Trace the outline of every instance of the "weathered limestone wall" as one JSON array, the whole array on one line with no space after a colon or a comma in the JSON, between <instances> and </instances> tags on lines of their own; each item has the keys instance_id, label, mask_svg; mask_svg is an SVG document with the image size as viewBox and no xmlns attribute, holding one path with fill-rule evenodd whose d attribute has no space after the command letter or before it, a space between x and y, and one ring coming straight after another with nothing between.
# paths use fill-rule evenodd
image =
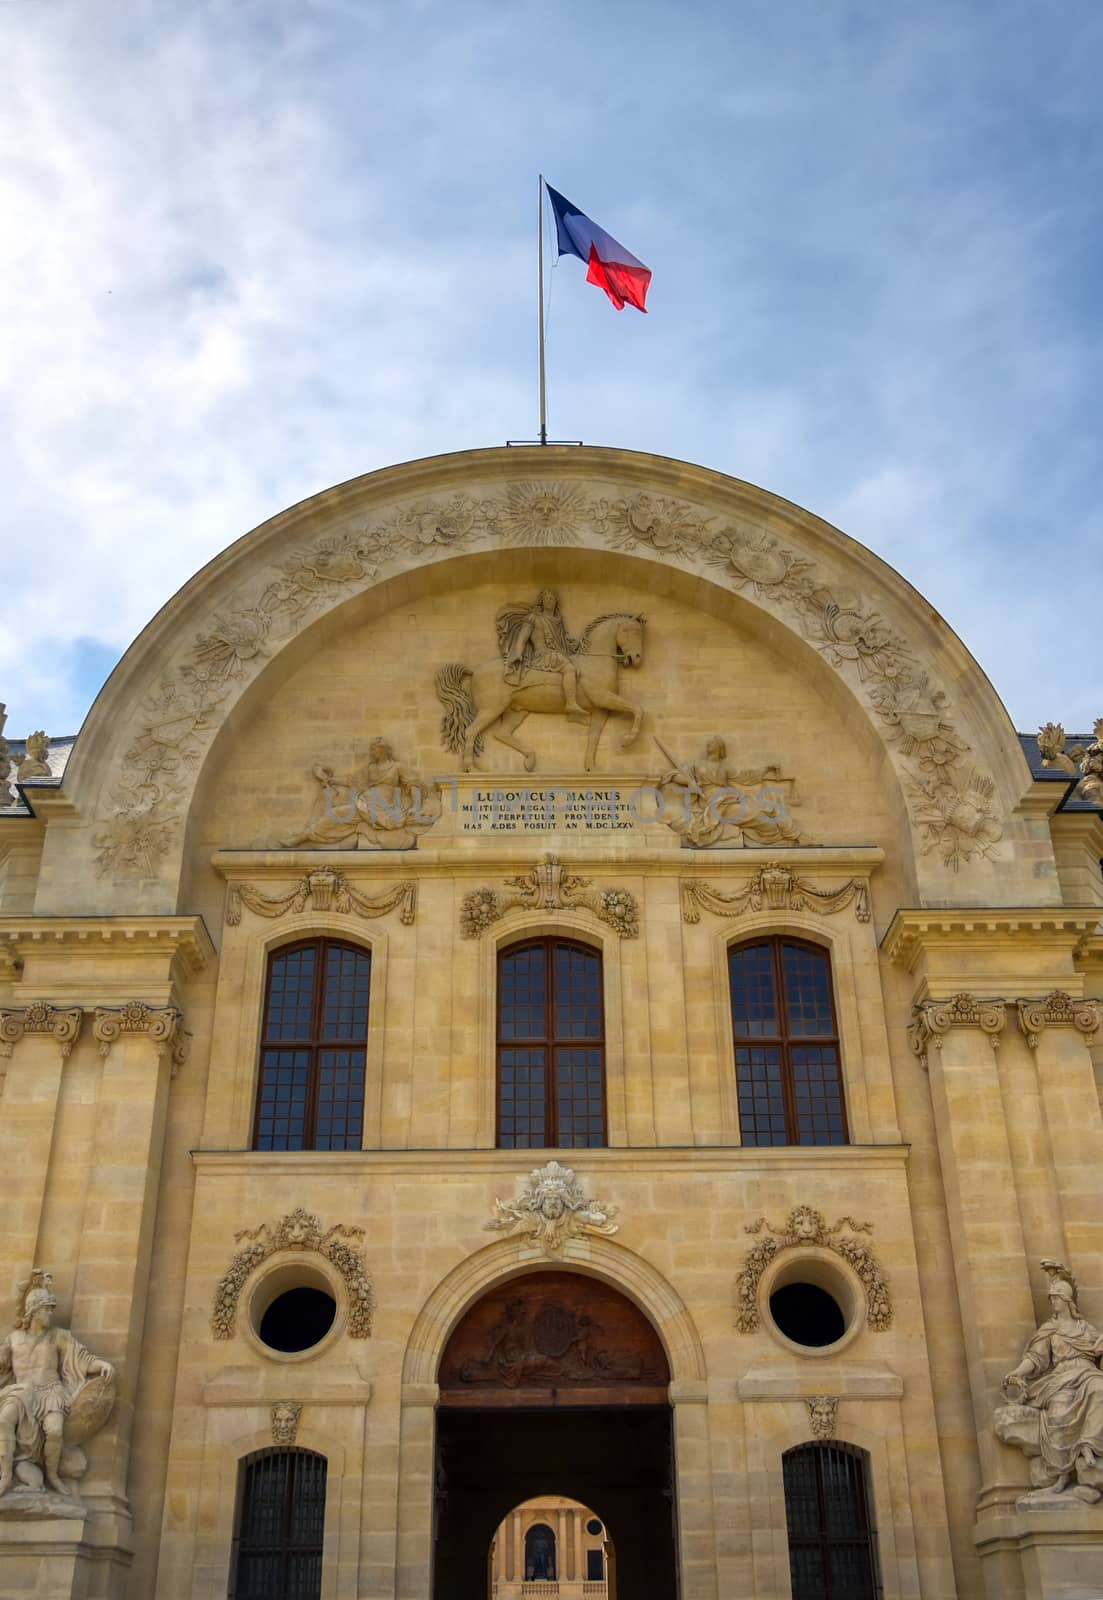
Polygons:
<instances>
[{"instance_id":1,"label":"weathered limestone wall","mask_svg":"<svg viewBox=\"0 0 1103 1600\"><path fill-rule=\"evenodd\" d=\"M484 1224L546 1154L495 1150L494 993L497 951L525 934L565 933L601 950L604 976L609 1148L570 1154L588 1194L618 1208L616 1238L573 1237L560 1263L618 1286L653 1319L671 1358L684 1600L789 1592L781 1454L825 1427L869 1452L885 1597L1067 1599L1096 1580L1103 1553L1103 1510L1023 1510L1028 1463L992 1431L1001 1383L1045 1309L1044 1255L1079 1275L1083 1315L1103 1321L1101 1035L1052 998L1103 999L1097 817L1050 817L1008 736L1005 717L965 650L894 575L796 508L694 471L599 451L602 483L549 451L543 497L510 479L535 464L507 453L428 465L324 497L221 558L158 620L97 711L71 783L0 854L0 1156L10 1187L0 1218L0 1289L7 1307L31 1264L53 1266L61 1320L119 1370L119 1403L89 1447L85 1519L33 1527L0 1514L0 1556L11 1591L116 1600L220 1600L226 1591L239 1460L274 1440L273 1406L301 1404L296 1442L327 1455L326 1600L427 1600L431 1555L436 1358L464 1307L503 1278L550 1263L517 1237L490 1238ZM625 717L609 719L593 775L582 770L587 730L556 715L533 715L516 731L537 762L489 740L480 774L443 789L443 813L411 849L324 852L280 843L303 828L320 793L313 766L352 771L375 734L411 773L457 775L459 760L441 747L436 670L496 658L495 613L551 585L572 634L606 612L646 615L640 664L620 666L619 691L643 712L640 739L622 751ZM266 959L282 943L315 935L351 939L373 952L364 1150L261 1155L250 1146ZM781 932L831 952L851 1143L843 1148L742 1148L735 1098L726 952L738 940ZM730 774L775 768L800 837L767 844L733 824L707 848L691 850L649 813L622 828L464 829L476 786L634 787L678 764L700 763L718 735ZM347 1284L333 1278L339 1322L317 1349L291 1359L265 1350L249 1329L255 1274L243 1287L231 1338L215 1338L211 1312L240 1230L275 1225L295 1210L356 1229L377 1302L370 1337L350 1336ZM850 1332L826 1355L791 1346L762 1314L772 1268L741 1298L739 1282L762 1217L851 1307ZM152 752L185 786L159 851L162 799L140 817L104 798ZM840 1240L871 1249L892 1313L871 1317L868 1285L841 1256ZM329 1272L323 1258L292 1246L262 1268ZM200 731L182 735L199 666L211 703ZM538 501L564 533L515 534ZM468 895L497 894L497 915L473 929ZM278 638L265 617L303 612ZM820 1219L793 1235L803 1207Z\"/></svg>"}]
</instances>

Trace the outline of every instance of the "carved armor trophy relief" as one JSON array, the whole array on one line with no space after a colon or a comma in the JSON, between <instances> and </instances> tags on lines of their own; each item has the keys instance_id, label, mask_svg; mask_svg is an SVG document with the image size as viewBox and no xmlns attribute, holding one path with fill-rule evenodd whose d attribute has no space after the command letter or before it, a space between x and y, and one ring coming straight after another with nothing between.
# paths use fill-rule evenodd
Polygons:
<instances>
[{"instance_id":1,"label":"carved armor trophy relief","mask_svg":"<svg viewBox=\"0 0 1103 1600\"><path fill-rule=\"evenodd\" d=\"M498 656L473 667L451 662L436 673L436 693L445 709L441 729L443 747L460 756L462 771L472 771L484 750L484 735L490 731L496 740L521 754L526 772L534 771L537 755L514 735L529 714L556 714L588 727L583 768L594 771L599 743L607 719L614 715L631 719L619 742L622 750L629 748L639 736L644 709L621 693L621 673L642 665L645 616L620 610L592 618L576 639L569 634L556 590L545 589L532 601L519 601L503 607L496 616Z\"/></svg>"}]
</instances>

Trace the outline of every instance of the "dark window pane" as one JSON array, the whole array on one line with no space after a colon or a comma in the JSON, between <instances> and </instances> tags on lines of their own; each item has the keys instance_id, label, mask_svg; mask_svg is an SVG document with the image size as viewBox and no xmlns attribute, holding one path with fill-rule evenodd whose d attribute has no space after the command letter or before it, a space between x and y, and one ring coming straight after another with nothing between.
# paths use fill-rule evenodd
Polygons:
<instances>
[{"instance_id":1,"label":"dark window pane","mask_svg":"<svg viewBox=\"0 0 1103 1600\"><path fill-rule=\"evenodd\" d=\"M769 943L733 949L730 959L731 986L734 1030L737 1039L775 1037L779 1034L779 1018L774 978L772 950Z\"/></svg>"},{"instance_id":2,"label":"dark window pane","mask_svg":"<svg viewBox=\"0 0 1103 1600\"><path fill-rule=\"evenodd\" d=\"M271 956L257 1096L254 1143L257 1149L357 1149L362 1144L365 1064L370 990L370 952L324 939ZM325 1048L323 1042L339 1042L346 1048Z\"/></svg>"},{"instance_id":3,"label":"dark window pane","mask_svg":"<svg viewBox=\"0 0 1103 1600\"><path fill-rule=\"evenodd\" d=\"M504 1148L599 1147L605 1145L603 1009L601 955L564 940L547 939L503 951L498 966L498 1144Z\"/></svg>"},{"instance_id":4,"label":"dark window pane","mask_svg":"<svg viewBox=\"0 0 1103 1600\"><path fill-rule=\"evenodd\" d=\"M835 1033L829 960L826 954L793 944L783 944L782 958L788 1034L795 1036L831 1037Z\"/></svg>"},{"instance_id":5,"label":"dark window pane","mask_svg":"<svg viewBox=\"0 0 1103 1600\"><path fill-rule=\"evenodd\" d=\"M773 939L731 949L729 956L738 1107L743 1142L748 1145L843 1144L848 1138L832 994L830 959L824 951L786 940Z\"/></svg>"},{"instance_id":6,"label":"dark window pane","mask_svg":"<svg viewBox=\"0 0 1103 1600\"><path fill-rule=\"evenodd\" d=\"M545 948L543 944L523 948L503 958L500 964L499 981L499 1034L502 1039L543 1039L546 1035L546 967Z\"/></svg>"}]
</instances>

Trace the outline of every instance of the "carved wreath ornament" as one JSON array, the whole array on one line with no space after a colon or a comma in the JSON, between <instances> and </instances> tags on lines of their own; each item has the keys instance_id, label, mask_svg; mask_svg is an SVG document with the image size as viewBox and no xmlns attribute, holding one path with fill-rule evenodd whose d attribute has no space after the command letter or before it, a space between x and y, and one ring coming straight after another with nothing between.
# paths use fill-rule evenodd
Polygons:
<instances>
[{"instance_id":1,"label":"carved wreath ornament","mask_svg":"<svg viewBox=\"0 0 1103 1600\"><path fill-rule=\"evenodd\" d=\"M270 1256L284 1250L313 1251L328 1260L343 1277L349 1296L348 1337L359 1339L370 1337L375 1300L371 1279L361 1251L347 1241L363 1239L364 1229L336 1224L323 1233L318 1217L298 1208L273 1224L263 1223L255 1229L241 1230L234 1237L240 1246L216 1289L210 1327L215 1339L226 1340L234 1336L237 1307L243 1287L256 1268Z\"/></svg>"},{"instance_id":2,"label":"carved wreath ornament","mask_svg":"<svg viewBox=\"0 0 1103 1600\"><path fill-rule=\"evenodd\" d=\"M874 1331L885 1331L891 1326L893 1313L885 1275L871 1248L853 1235L872 1232L871 1224L843 1216L829 1228L822 1213L808 1206L798 1206L790 1212L781 1227L775 1227L762 1217L745 1227L748 1233L762 1236L749 1252L736 1281L737 1307L736 1325L740 1332L749 1333L759 1328L758 1287L763 1274L774 1258L787 1249L812 1246L824 1247L837 1253L854 1269L862 1283L866 1295L868 1325Z\"/></svg>"},{"instance_id":3,"label":"carved wreath ornament","mask_svg":"<svg viewBox=\"0 0 1103 1600\"><path fill-rule=\"evenodd\" d=\"M910 644L863 599L835 591L818 564L763 531L725 521L686 502L645 492L623 497L594 495L577 485L518 481L483 499L463 495L406 501L389 514L303 546L272 568L266 578L231 595L143 704L143 718L124 751L119 783L94 836L98 871L120 877L155 876L179 835L189 792L188 769L197 767L238 693L262 670L266 659L313 615L372 583L383 569L414 565L437 553L496 544L570 545L586 534L617 550L647 549L713 574L738 592L748 591L771 612L791 616L800 632L865 698L898 751L923 852L936 852L951 869L990 854L1003 835L992 780L967 762L968 746L955 727L947 695L932 679Z\"/></svg>"},{"instance_id":4,"label":"carved wreath ornament","mask_svg":"<svg viewBox=\"0 0 1103 1600\"><path fill-rule=\"evenodd\" d=\"M465 895L460 908L460 931L463 938L477 938L510 910L516 908L553 910L585 907L623 938L636 938L639 932L639 907L634 895L620 887L593 888L591 879L565 871L557 855L548 852L529 872L504 880L505 888L481 887Z\"/></svg>"}]
</instances>

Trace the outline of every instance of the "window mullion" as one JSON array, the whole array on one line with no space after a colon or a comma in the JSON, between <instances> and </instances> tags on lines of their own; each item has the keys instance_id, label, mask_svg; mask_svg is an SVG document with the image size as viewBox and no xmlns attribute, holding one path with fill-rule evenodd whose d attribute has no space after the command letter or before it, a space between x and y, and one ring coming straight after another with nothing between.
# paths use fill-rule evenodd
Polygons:
<instances>
[{"instance_id":1,"label":"window mullion","mask_svg":"<svg viewBox=\"0 0 1103 1600\"><path fill-rule=\"evenodd\" d=\"M776 937L771 940L771 954L773 966L774 986L778 1016L783 1098L787 1137L790 1144L799 1144L799 1131L796 1113L796 1099L793 1081L787 996L785 991L783 966L781 954L782 941Z\"/></svg>"},{"instance_id":2,"label":"window mullion","mask_svg":"<svg viewBox=\"0 0 1103 1600\"><path fill-rule=\"evenodd\" d=\"M545 1071L545 1124L548 1145L555 1148L559 1147L559 1134L557 1109L558 1048L555 1019L557 1014L555 987L554 943L550 938L545 941L545 1017L544 1021L546 1066Z\"/></svg>"},{"instance_id":3,"label":"window mullion","mask_svg":"<svg viewBox=\"0 0 1103 1600\"><path fill-rule=\"evenodd\" d=\"M317 1121L317 1108L319 1092L321 1041L323 1026L324 993L327 976L329 946L328 941L322 940L319 945L319 953L315 968L315 981L311 1021L311 1044L307 1101L304 1136L304 1149L316 1149Z\"/></svg>"}]
</instances>

